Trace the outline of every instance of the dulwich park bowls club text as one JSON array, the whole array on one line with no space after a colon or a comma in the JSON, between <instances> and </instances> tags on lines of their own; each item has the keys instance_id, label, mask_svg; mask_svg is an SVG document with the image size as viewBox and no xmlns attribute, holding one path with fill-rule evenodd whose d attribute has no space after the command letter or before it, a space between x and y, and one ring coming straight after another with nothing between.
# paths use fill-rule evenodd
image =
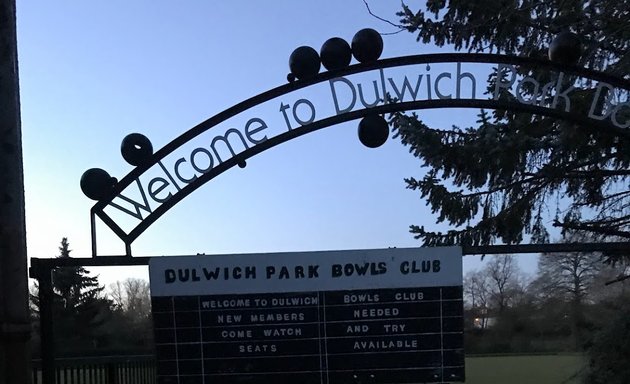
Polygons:
<instances>
[{"instance_id":1,"label":"dulwich park bowls club text","mask_svg":"<svg viewBox=\"0 0 630 384\"><path fill-rule=\"evenodd\" d=\"M300 265L291 267L268 265L261 274L255 266L214 267L165 269L164 274L164 283L169 284L177 281L182 283L191 282L222 280L256 279L261 275L266 279L318 279L320 274L320 265ZM387 262L333 264L329 270L331 278L337 278L353 276L374 276L387 273L388 267ZM422 273L439 272L441 261L435 260L421 260L403 261L397 267L402 275Z\"/></svg>"}]
</instances>

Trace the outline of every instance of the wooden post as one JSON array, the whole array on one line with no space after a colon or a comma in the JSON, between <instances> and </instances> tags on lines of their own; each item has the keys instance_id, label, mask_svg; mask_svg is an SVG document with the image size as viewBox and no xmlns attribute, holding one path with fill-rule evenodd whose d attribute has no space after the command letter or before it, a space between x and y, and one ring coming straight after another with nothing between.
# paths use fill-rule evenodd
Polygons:
<instances>
[{"instance_id":1,"label":"wooden post","mask_svg":"<svg viewBox=\"0 0 630 384\"><path fill-rule=\"evenodd\" d=\"M30 383L32 378L30 371L30 320L28 302L28 286L25 229L24 190L18 72L16 28L16 13L15 0L0 0L0 384Z\"/></svg>"}]
</instances>

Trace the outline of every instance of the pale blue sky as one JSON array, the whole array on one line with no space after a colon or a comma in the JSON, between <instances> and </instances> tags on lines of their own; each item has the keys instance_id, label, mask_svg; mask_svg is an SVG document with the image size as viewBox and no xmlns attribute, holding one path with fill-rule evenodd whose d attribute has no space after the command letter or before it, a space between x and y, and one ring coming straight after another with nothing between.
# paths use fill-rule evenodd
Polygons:
<instances>
[{"instance_id":1,"label":"pale blue sky","mask_svg":"<svg viewBox=\"0 0 630 384\"><path fill-rule=\"evenodd\" d=\"M132 169L120 156L120 142L128 133L139 132L150 137L156 150L193 126L232 105L264 91L286 83L289 55L299 45L309 45L318 50L326 39L337 36L350 41L355 32L367 26L386 33L396 29L370 16L361 0L328 1L195 1L179 2L156 0L119 1L61 1L39 2L18 0L18 29L28 242L29 256L48 257L56 254L60 238L68 237L75 256L90 256L89 211L94 202L83 195L78 182L85 169L99 167L120 179ZM434 218L415 192L406 190L403 178L424 174L418 163L397 140L389 140L383 147L373 150L361 146L356 135L357 122L350 122L296 139L253 158L245 169L233 169L202 187L161 218L133 244L134 255L218 254L396 247L410 247L420 245L407 230L411 223L433 227ZM416 43L415 37L406 32L384 37L384 58L422 53L450 51ZM445 127L473 122L474 112L443 111L426 112L426 118ZM123 254L124 246L101 225L98 238L100 254ZM144 269L97 270L107 282L130 276L146 277ZM372 11L394 21L400 2L371 1ZM477 258L466 257L465 268L478 267ZM532 256L523 264L528 271L535 267Z\"/></svg>"}]
</instances>

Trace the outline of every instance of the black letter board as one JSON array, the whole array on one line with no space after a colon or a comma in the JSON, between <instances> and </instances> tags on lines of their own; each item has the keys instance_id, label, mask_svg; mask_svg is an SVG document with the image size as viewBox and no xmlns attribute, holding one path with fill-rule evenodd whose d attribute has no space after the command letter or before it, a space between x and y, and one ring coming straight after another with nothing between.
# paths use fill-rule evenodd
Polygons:
<instances>
[{"instance_id":1,"label":"black letter board","mask_svg":"<svg viewBox=\"0 0 630 384\"><path fill-rule=\"evenodd\" d=\"M286 383L310 384L363 383L434 383L464 381L463 320L461 250L456 247L442 248L396 249L218 256L164 257L152 259L150 268L158 377L159 384Z\"/></svg>"}]
</instances>

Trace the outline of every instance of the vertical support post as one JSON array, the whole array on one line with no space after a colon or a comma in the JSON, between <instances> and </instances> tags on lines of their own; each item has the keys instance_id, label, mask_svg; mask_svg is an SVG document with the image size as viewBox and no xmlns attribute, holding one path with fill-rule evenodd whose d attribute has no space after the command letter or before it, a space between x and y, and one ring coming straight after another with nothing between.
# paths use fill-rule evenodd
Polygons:
<instances>
[{"instance_id":1,"label":"vertical support post","mask_svg":"<svg viewBox=\"0 0 630 384\"><path fill-rule=\"evenodd\" d=\"M30 370L30 319L28 303L28 290L24 198L24 186L22 152L16 29L16 7L15 0L0 0L0 384L30 383L32 378Z\"/></svg>"},{"instance_id":2,"label":"vertical support post","mask_svg":"<svg viewBox=\"0 0 630 384\"><path fill-rule=\"evenodd\" d=\"M91 238L91 240L92 257L97 257L97 253L96 232L96 220L94 212L91 209L90 214Z\"/></svg>"},{"instance_id":3,"label":"vertical support post","mask_svg":"<svg viewBox=\"0 0 630 384\"><path fill-rule=\"evenodd\" d=\"M52 270L46 265L38 268L36 272L36 277L39 283L40 328L41 346L42 376L42 384L55 384L55 355L54 332L53 313L54 295L52 281Z\"/></svg>"},{"instance_id":4,"label":"vertical support post","mask_svg":"<svg viewBox=\"0 0 630 384\"><path fill-rule=\"evenodd\" d=\"M111 361L106 365L107 369L107 384L119 384L117 367L115 362Z\"/></svg>"}]
</instances>

